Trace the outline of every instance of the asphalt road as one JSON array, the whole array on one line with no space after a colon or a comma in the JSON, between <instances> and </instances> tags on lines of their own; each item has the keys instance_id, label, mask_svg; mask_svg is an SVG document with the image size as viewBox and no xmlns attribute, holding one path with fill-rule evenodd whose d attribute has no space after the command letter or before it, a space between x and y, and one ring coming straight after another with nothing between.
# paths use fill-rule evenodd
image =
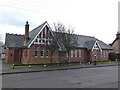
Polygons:
<instances>
[{"instance_id":1,"label":"asphalt road","mask_svg":"<svg viewBox=\"0 0 120 90\"><path fill-rule=\"evenodd\" d=\"M2 80L2 87L5 88L118 88L118 66L107 66L109 67L105 67L87 68L79 69L67 70L55 71L39 72L29 73L13 74L3 75Z\"/></svg>"}]
</instances>

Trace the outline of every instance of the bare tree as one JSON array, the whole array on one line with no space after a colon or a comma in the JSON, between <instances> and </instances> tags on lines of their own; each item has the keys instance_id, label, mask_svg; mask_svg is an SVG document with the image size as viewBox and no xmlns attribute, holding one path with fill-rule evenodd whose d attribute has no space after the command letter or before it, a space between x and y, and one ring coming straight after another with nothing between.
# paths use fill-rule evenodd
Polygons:
<instances>
[{"instance_id":1,"label":"bare tree","mask_svg":"<svg viewBox=\"0 0 120 90\"><path fill-rule=\"evenodd\" d=\"M70 27L66 28L68 27L65 27L65 25L59 22L58 23L54 23L54 27L53 25L54 30L56 33L55 32L55 37L58 43L60 44L61 48L66 48L63 50L65 50L68 56L68 61L70 62L69 56L70 58L70 53L71 49L75 49L74 48L77 44L77 38L74 34L74 29Z\"/></svg>"},{"instance_id":2,"label":"bare tree","mask_svg":"<svg viewBox=\"0 0 120 90\"><path fill-rule=\"evenodd\" d=\"M55 51L58 50L59 47L57 42L56 41L55 35L54 37L51 32L50 34L49 32L48 37L49 39L53 39L52 40L49 45L47 43L47 48L50 52L50 58L51 56L50 64L53 60L53 58L52 58Z\"/></svg>"}]
</instances>

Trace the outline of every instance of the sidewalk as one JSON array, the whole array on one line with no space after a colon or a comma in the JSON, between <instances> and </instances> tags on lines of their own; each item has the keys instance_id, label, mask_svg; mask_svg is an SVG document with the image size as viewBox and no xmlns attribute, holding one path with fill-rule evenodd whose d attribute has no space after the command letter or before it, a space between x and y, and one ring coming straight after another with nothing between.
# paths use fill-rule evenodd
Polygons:
<instances>
[{"instance_id":1,"label":"sidewalk","mask_svg":"<svg viewBox=\"0 0 120 90\"><path fill-rule=\"evenodd\" d=\"M24 73L37 72L50 71L64 70L75 69L89 68L101 67L112 66L118 66L118 63L110 64L104 64L90 65L83 65L69 66L65 66L59 67L61 66L55 67L49 67L39 68L35 68L21 69L11 69L7 67L9 66L3 63L2 66L2 74L0 71L0 75L11 74Z\"/></svg>"}]
</instances>

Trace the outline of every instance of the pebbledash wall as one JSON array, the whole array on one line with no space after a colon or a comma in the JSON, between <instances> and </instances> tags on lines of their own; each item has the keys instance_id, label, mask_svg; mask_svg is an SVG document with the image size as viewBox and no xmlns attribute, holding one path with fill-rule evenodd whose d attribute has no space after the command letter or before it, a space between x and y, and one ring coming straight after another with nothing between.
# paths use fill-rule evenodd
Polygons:
<instances>
[{"instance_id":1,"label":"pebbledash wall","mask_svg":"<svg viewBox=\"0 0 120 90\"><path fill-rule=\"evenodd\" d=\"M6 35L5 45L6 47L6 57L5 61L8 62L19 63L17 62L24 64L41 64L50 63L67 62L76 62L85 61L90 62L88 61L93 61L93 59L95 55L98 57L98 61L108 60L108 55L111 51L112 53L112 48L110 46L99 40L94 37L79 35L74 35L78 38L78 43L79 43L77 47L73 49L71 49L69 56L69 61L68 60L68 56L66 52L64 51L59 50L59 49L55 51L51 60L51 51L46 47L51 44L53 39L50 37L47 36L54 36L54 34L52 31L52 30L47 22L45 22L31 31L29 33L29 26L28 22L26 22L25 29L25 35L9 34L8 32ZM59 48L61 48L60 46Z\"/></svg>"}]
</instances>

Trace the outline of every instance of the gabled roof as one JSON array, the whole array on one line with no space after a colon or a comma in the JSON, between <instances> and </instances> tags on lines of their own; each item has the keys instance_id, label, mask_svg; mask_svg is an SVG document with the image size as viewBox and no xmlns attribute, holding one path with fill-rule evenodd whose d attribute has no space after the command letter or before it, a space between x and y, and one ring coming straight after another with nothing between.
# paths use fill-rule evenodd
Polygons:
<instances>
[{"instance_id":1,"label":"gabled roof","mask_svg":"<svg viewBox=\"0 0 120 90\"><path fill-rule=\"evenodd\" d=\"M112 46L116 41L120 39L120 38L117 37L110 45Z\"/></svg>"},{"instance_id":2,"label":"gabled roof","mask_svg":"<svg viewBox=\"0 0 120 90\"><path fill-rule=\"evenodd\" d=\"M22 35L12 34L6 33L5 46L9 47L10 48L21 48L23 46L24 42L24 36Z\"/></svg>"},{"instance_id":3,"label":"gabled roof","mask_svg":"<svg viewBox=\"0 0 120 90\"><path fill-rule=\"evenodd\" d=\"M103 49L111 49L112 51L113 48L100 40L96 39L102 50Z\"/></svg>"},{"instance_id":4,"label":"gabled roof","mask_svg":"<svg viewBox=\"0 0 120 90\"><path fill-rule=\"evenodd\" d=\"M28 43L23 46L28 46L33 40L36 36L41 30L45 24L46 23L48 22L44 22L44 23L35 28L31 31L29 33L29 39Z\"/></svg>"},{"instance_id":5,"label":"gabled roof","mask_svg":"<svg viewBox=\"0 0 120 90\"><path fill-rule=\"evenodd\" d=\"M30 30L29 37L29 42L26 44L24 46L29 48L32 44L33 42L43 29L46 25L49 29L49 30L52 34L54 36L52 32L52 30L49 25L47 21L46 21L43 23L42 24L31 31Z\"/></svg>"},{"instance_id":6,"label":"gabled roof","mask_svg":"<svg viewBox=\"0 0 120 90\"><path fill-rule=\"evenodd\" d=\"M94 37L82 35L78 35L74 34L73 35L71 35L75 37L77 41L76 45L74 45L75 47L80 48L85 48L89 50L92 50L93 47L96 41L97 41L97 42L99 45L100 49L111 49L112 51L112 47L103 42L98 39ZM64 44L63 46L62 41L58 41L59 44L64 47ZM59 32L54 32L54 34L59 34ZM64 32L63 34L65 34ZM62 33L61 32L61 34L62 34Z\"/></svg>"},{"instance_id":7,"label":"gabled roof","mask_svg":"<svg viewBox=\"0 0 120 90\"><path fill-rule=\"evenodd\" d=\"M36 38L46 25L47 25L49 29L52 33L52 34L55 39L54 32L52 32L52 30L46 20L45 22L31 31L29 33L29 39L28 43L24 45L24 35L9 34L6 34L5 46L10 47L8 48L12 47L10 48L16 48L27 47L29 48L32 44L33 42ZM112 49L112 47L103 42L99 40L94 37L89 36L77 35L73 34L73 37L74 35L77 39L77 45L74 47L81 48L87 48L88 50L92 50L91 49L96 41L97 41L97 42L99 45L101 49ZM65 49L64 45L60 42L59 43L59 40L57 44L60 45L58 46L62 48L60 49L65 51Z\"/></svg>"},{"instance_id":8,"label":"gabled roof","mask_svg":"<svg viewBox=\"0 0 120 90\"><path fill-rule=\"evenodd\" d=\"M89 40L91 41L86 41L85 43L86 47L88 50L92 50L93 47L96 41L94 40Z\"/></svg>"},{"instance_id":9,"label":"gabled roof","mask_svg":"<svg viewBox=\"0 0 120 90\"><path fill-rule=\"evenodd\" d=\"M82 48L86 48L91 49L96 41L97 41L101 48L102 49L112 49L112 47L101 41L94 37L89 36L77 35L76 36L78 39L78 46L76 47Z\"/></svg>"}]
</instances>

